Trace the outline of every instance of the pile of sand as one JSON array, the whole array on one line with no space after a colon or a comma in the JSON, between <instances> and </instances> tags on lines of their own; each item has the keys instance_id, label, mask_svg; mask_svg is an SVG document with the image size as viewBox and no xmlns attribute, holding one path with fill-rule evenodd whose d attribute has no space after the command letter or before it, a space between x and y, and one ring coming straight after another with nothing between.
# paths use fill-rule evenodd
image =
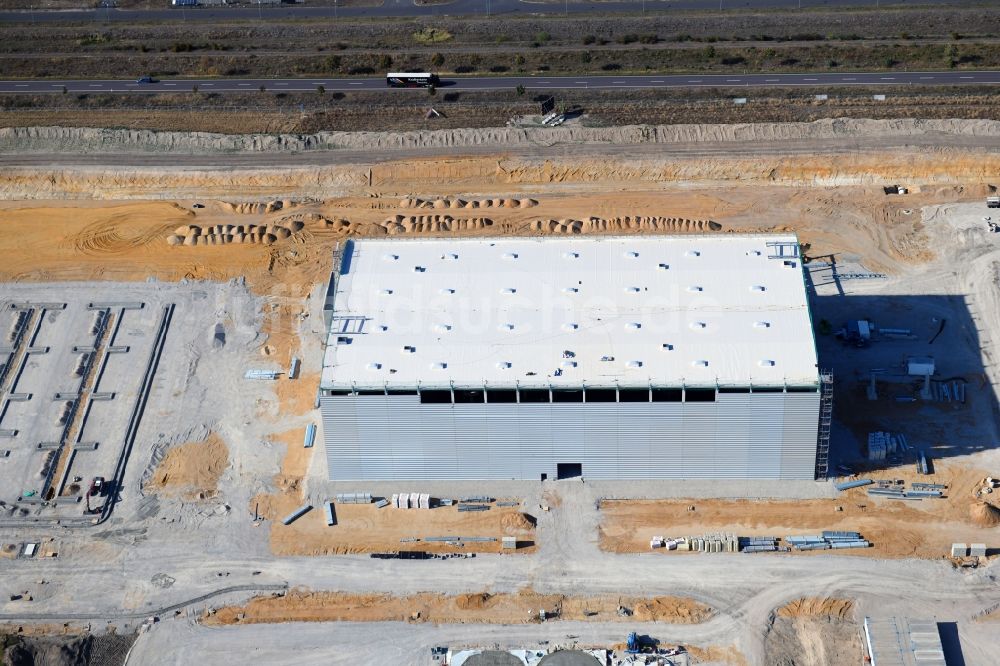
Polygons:
<instances>
[{"instance_id":1,"label":"pile of sand","mask_svg":"<svg viewBox=\"0 0 1000 666\"><path fill-rule=\"evenodd\" d=\"M853 608L853 601L845 599L825 598L801 598L794 600L779 608L775 612L777 616L785 618L800 617L829 616L844 619L850 618Z\"/></svg>"},{"instance_id":2,"label":"pile of sand","mask_svg":"<svg viewBox=\"0 0 1000 666\"><path fill-rule=\"evenodd\" d=\"M456 607L463 610L480 609L485 608L493 595L486 592L480 593L460 594L455 599L455 603Z\"/></svg>"},{"instance_id":3,"label":"pile of sand","mask_svg":"<svg viewBox=\"0 0 1000 666\"><path fill-rule=\"evenodd\" d=\"M1000 526L1000 508L992 505L986 502L975 502L969 505L969 514L971 522L978 527L993 527Z\"/></svg>"},{"instance_id":4,"label":"pile of sand","mask_svg":"<svg viewBox=\"0 0 1000 666\"><path fill-rule=\"evenodd\" d=\"M490 208L524 209L538 205L538 201L530 198L483 199L471 200L444 198L429 200L417 198L405 198L400 201L400 208L411 208L456 209L463 208L467 209Z\"/></svg>"},{"instance_id":5,"label":"pile of sand","mask_svg":"<svg viewBox=\"0 0 1000 666\"><path fill-rule=\"evenodd\" d=\"M504 515L501 521L501 526L506 533L517 531L530 531L534 529L537 521L534 517L524 513L518 512Z\"/></svg>"},{"instance_id":6,"label":"pile of sand","mask_svg":"<svg viewBox=\"0 0 1000 666\"><path fill-rule=\"evenodd\" d=\"M222 245L231 243L246 244L259 244L270 245L281 240L287 240L304 228L304 222L295 220L284 223L274 223L266 225L249 224L245 225L219 224L207 227L191 224L183 225L175 230L174 234L167 236L167 244L173 246L191 246Z\"/></svg>"},{"instance_id":7,"label":"pile of sand","mask_svg":"<svg viewBox=\"0 0 1000 666\"><path fill-rule=\"evenodd\" d=\"M493 226L493 221L487 218L453 218L449 215L435 214L433 215L417 215L411 216L397 215L384 221L381 226L391 235L413 233L443 232L478 230Z\"/></svg>"},{"instance_id":8,"label":"pile of sand","mask_svg":"<svg viewBox=\"0 0 1000 666\"><path fill-rule=\"evenodd\" d=\"M223 202L222 205L228 212L236 214L268 214L293 207L295 203L288 201L277 201L260 202L256 203L229 203Z\"/></svg>"},{"instance_id":9,"label":"pile of sand","mask_svg":"<svg viewBox=\"0 0 1000 666\"><path fill-rule=\"evenodd\" d=\"M145 485L146 489L198 499L214 496L217 491L218 481L222 474L229 464L228 447L217 434L211 433L204 441L184 443L169 450Z\"/></svg>"},{"instance_id":10,"label":"pile of sand","mask_svg":"<svg viewBox=\"0 0 1000 666\"><path fill-rule=\"evenodd\" d=\"M532 231L556 234L574 234L600 232L691 232L720 231L723 225L709 220L694 220L682 218L675 218L639 216L624 216L607 219L592 217L587 220L561 219L560 220L542 219L533 221L530 225Z\"/></svg>"}]
</instances>

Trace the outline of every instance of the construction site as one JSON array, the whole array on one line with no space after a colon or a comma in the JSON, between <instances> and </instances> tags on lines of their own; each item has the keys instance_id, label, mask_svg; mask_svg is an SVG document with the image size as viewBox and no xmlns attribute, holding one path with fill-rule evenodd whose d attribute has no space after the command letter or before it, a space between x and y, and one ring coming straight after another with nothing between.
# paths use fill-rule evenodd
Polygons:
<instances>
[{"instance_id":1,"label":"construction site","mask_svg":"<svg viewBox=\"0 0 1000 666\"><path fill-rule=\"evenodd\" d=\"M998 429L1000 238L997 223L1000 123L987 120L833 120L808 123L460 129L302 135L243 135L33 127L0 129L0 600L3 664L372 663L453 666L995 664L1000 646L1000 433Z\"/></svg>"}]
</instances>

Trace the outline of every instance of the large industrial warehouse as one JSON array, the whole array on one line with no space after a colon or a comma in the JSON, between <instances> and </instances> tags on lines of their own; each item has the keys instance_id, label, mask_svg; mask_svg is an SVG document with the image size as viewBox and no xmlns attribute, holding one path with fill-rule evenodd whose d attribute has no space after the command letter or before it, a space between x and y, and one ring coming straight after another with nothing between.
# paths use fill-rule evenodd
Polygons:
<instances>
[{"instance_id":1,"label":"large industrial warehouse","mask_svg":"<svg viewBox=\"0 0 1000 666\"><path fill-rule=\"evenodd\" d=\"M811 479L826 472L824 423L829 423L829 385L818 369L798 242L794 235L733 235L575 238L571 239L365 240L347 242L338 251L326 306L329 333L321 384L323 427L330 480L459 479L550 479L580 476L597 479L755 478L760 479Z\"/></svg>"}]
</instances>

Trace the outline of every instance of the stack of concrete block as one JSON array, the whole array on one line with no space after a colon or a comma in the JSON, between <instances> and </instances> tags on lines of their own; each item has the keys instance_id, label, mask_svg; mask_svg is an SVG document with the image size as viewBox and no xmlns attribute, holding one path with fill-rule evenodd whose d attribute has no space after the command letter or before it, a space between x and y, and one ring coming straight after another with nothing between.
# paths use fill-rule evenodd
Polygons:
<instances>
[{"instance_id":1,"label":"stack of concrete block","mask_svg":"<svg viewBox=\"0 0 1000 666\"><path fill-rule=\"evenodd\" d=\"M981 543L971 543L970 548L969 555L976 557L986 557L987 553L987 549L985 544Z\"/></svg>"},{"instance_id":2,"label":"stack of concrete block","mask_svg":"<svg viewBox=\"0 0 1000 666\"><path fill-rule=\"evenodd\" d=\"M951 557L963 557L967 556L968 552L967 545L964 543L953 543L951 547Z\"/></svg>"}]
</instances>

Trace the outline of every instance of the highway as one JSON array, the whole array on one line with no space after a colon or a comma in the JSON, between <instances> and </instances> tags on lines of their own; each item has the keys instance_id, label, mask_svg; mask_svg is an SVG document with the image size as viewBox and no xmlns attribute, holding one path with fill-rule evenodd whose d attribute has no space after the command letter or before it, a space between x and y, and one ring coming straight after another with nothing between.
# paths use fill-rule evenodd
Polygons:
<instances>
[{"instance_id":1,"label":"highway","mask_svg":"<svg viewBox=\"0 0 1000 666\"><path fill-rule=\"evenodd\" d=\"M985 4L974 0L909 0L894 2L890 0L723 0L627 0L612 2L545 2L517 0L455 0L447 4L418 5L412 0L385 0L381 6L371 7L250 6L217 8L203 7L124 10L105 8L58 11L27 10L0 12L0 23L23 22L89 22L218 21L270 21L286 19L314 19L455 16L534 14L640 13L676 10L727 10L836 8L843 7L869 7L937 5L972 6Z\"/></svg>"},{"instance_id":2,"label":"highway","mask_svg":"<svg viewBox=\"0 0 1000 666\"><path fill-rule=\"evenodd\" d=\"M851 86L891 87L905 85L1000 85L1000 71L940 71L936 72L818 73L788 74L684 74L629 76L524 76L443 78L439 87L440 91L512 90L521 85L527 90L701 88L711 87L746 88L800 86L821 88ZM255 92L263 86L268 92L292 92L315 91L322 85L326 91L382 91L395 94L427 94L420 89L387 89L384 78L313 78L260 79L218 78L196 79L160 79L153 83L141 84L133 80L66 80L0 81L0 94L21 93L61 93L64 87L70 93L150 93L191 92L196 85L200 92Z\"/></svg>"}]
</instances>

